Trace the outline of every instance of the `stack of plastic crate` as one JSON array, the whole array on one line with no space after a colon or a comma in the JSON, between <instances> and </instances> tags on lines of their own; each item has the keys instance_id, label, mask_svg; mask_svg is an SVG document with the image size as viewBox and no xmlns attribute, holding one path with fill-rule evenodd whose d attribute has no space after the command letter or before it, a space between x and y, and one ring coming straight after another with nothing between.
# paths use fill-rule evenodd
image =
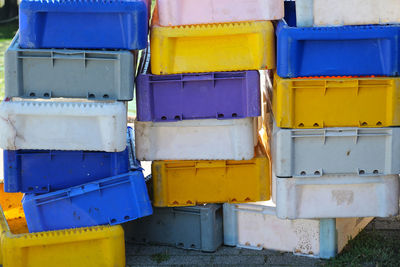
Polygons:
<instances>
[{"instance_id":1,"label":"stack of plastic crate","mask_svg":"<svg viewBox=\"0 0 400 267\"><path fill-rule=\"evenodd\" d=\"M0 105L0 146L4 151L4 191L1 195L1 204L5 212L1 214L2 266L21 266L27 262L32 266L125 266L124 233L118 224L152 214L152 209L141 169L131 169L129 155L133 148L133 132L127 126L127 101L132 100L137 50L146 48L148 39L148 27L150 3L146 0L128 1L52 1L22 0L20 7L20 30L6 53L6 98ZM25 193L21 203L22 194L16 192Z\"/></svg>"},{"instance_id":2,"label":"stack of plastic crate","mask_svg":"<svg viewBox=\"0 0 400 267\"><path fill-rule=\"evenodd\" d=\"M398 213L399 199L399 138L400 124L398 112L399 73L400 25L355 25L399 22L399 17L389 19L385 17L393 15L392 10L400 10L399 2L387 1L332 1L322 0L288 2L288 10L296 8L296 13L288 12L277 27L277 72L274 77L272 110L273 116L270 139L273 169L273 197L277 208L266 205L242 205L236 208L239 218L235 221L239 224L252 223L260 229L273 226L281 230L279 237L254 229L244 229L233 242L269 248L277 248L327 258L333 256L345 246L349 236L353 237L374 217L387 217ZM259 214L260 210L264 215L275 214L280 219L270 217L268 221ZM225 220L226 229L239 227L235 225L227 225ZM254 218L245 214L252 210Z\"/></svg>"},{"instance_id":3,"label":"stack of plastic crate","mask_svg":"<svg viewBox=\"0 0 400 267\"><path fill-rule=\"evenodd\" d=\"M220 0L205 1L193 0L172 1L168 0L158 0L152 21L150 45L150 60L143 59L140 74L137 79L137 119L135 126L137 156L139 160L152 161L152 178L154 215L131 223L130 237L138 241L172 244L183 248L207 251L214 251L223 243L222 224L222 207L218 203L238 203L270 200L270 161L265 149L258 142L258 120L261 113L260 70L275 69L275 43L274 28L271 21L283 18L283 0L242 1Z\"/></svg>"}]
</instances>

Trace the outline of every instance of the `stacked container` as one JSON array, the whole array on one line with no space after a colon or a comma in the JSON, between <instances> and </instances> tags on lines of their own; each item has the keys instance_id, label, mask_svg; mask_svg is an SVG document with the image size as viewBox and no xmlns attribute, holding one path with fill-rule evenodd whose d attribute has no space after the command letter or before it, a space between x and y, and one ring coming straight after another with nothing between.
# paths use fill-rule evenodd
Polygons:
<instances>
[{"instance_id":1,"label":"stacked container","mask_svg":"<svg viewBox=\"0 0 400 267\"><path fill-rule=\"evenodd\" d=\"M276 197L278 217L291 219L304 218L360 217L376 216L383 217L397 214L399 189L398 178L400 171L397 152L400 148L398 112L398 94L400 83L396 77L399 73L398 59L400 26L394 25L371 25L351 26L346 19L331 27L324 27L316 20L314 27L304 27L300 28L282 21L278 24L277 35L278 66L274 81L272 109L275 121L272 140L273 162L277 191ZM322 11L330 7L321 1L307 1L313 3L314 19L326 17ZM297 15L299 22L307 20L302 6L304 1L296 1ZM359 6L364 11L380 1L370 1ZM358 24L369 24L374 22L365 17L365 21L360 20ZM361 12L358 10L350 17L354 19ZM389 6L385 8L395 10L396 6ZM345 13L337 11L345 17ZM342 4L337 3L337 9Z\"/></svg>"},{"instance_id":2,"label":"stacked container","mask_svg":"<svg viewBox=\"0 0 400 267\"><path fill-rule=\"evenodd\" d=\"M397 93L399 84L397 78L384 76L397 76L399 72L398 59L398 41L399 27L394 25L319 27L296 27L296 7L298 22L303 25L310 15L315 19L334 14L337 10L352 2L350 10L354 10L353 19L379 1L298 1L285 2L285 19L278 22L276 30L277 40L277 70L271 79L273 86L267 88L266 96L273 96L271 101L267 101L265 119L267 139L265 143L270 146L272 157L272 202L224 205L224 244L256 249L267 248L326 258L332 257L343 249L350 237L354 237L375 217L386 217L398 214L399 189L398 148L398 127ZM397 8L396 2L384 8L391 11ZM326 11L322 16L321 9Z\"/></svg>"},{"instance_id":3,"label":"stacked container","mask_svg":"<svg viewBox=\"0 0 400 267\"><path fill-rule=\"evenodd\" d=\"M6 82L6 98L0 105L0 148L4 149L4 195L1 199L15 204L8 206L2 202L5 212L1 222L2 232L9 239L2 247L2 266L21 266L28 260L30 266L52 265L57 266L84 265L125 266L125 258L123 230L118 224L153 214L141 168L131 168L130 156L133 152L133 131L127 125L127 102L133 99L134 77L138 50L147 47L150 2L146 0L128 1L48 1L22 0L20 7L20 30L6 53L5 60ZM12 236L21 233L36 240L29 249L39 245L54 246L52 255L45 258L32 257L26 253L26 243L21 244ZM26 230L15 232L6 225L12 223L15 217L26 217L26 222L21 221L19 225L26 223L30 232L52 231L42 235L26 234ZM85 255L86 261L74 255L67 260L61 254ZM20 194L14 192L26 193L22 200L23 210L17 200ZM71 228L86 227L76 230Z\"/></svg>"},{"instance_id":4,"label":"stacked container","mask_svg":"<svg viewBox=\"0 0 400 267\"><path fill-rule=\"evenodd\" d=\"M222 244L222 207L214 203L239 203L269 200L270 196L270 161L265 148L258 141L258 119L261 115L260 70L275 69L275 41L272 21L283 17L283 0L255 1L186 1L158 0L152 22L150 44L150 60L142 58L141 74L137 77L137 120L135 124L137 159L152 161L153 202L156 214L147 219L169 223L134 222L131 236L137 240L171 244L186 248L214 251ZM196 232L192 228L183 236L179 231L194 220L201 221ZM170 238L153 234L174 231ZM177 214L191 214L177 218ZM169 230L159 228L166 225ZM215 229L212 233L206 229ZM146 232L153 233L144 236Z\"/></svg>"},{"instance_id":5,"label":"stacked container","mask_svg":"<svg viewBox=\"0 0 400 267\"><path fill-rule=\"evenodd\" d=\"M355 20L362 10L373 10L378 1L299 1L287 3L287 11L297 8L296 12L287 12L284 19L277 24L277 70L269 93L274 97L269 109L273 114L271 123L267 123L272 155L273 175L273 199L275 203L260 203L253 205L228 205L224 212L224 219L235 215L234 223L227 224L224 220L225 242L250 247L261 247L285 250L291 247L294 252L328 258L341 251L347 242L349 236L353 237L375 217L386 217L398 214L399 192L398 162L399 138L397 93L400 85L397 77L399 73L398 59L400 26L394 25L365 25L357 26L347 25L346 20L335 23L334 27L321 27L316 18L322 19L334 14L336 18L349 16L336 9L350 5L346 12L354 11L349 17ZM259 231L263 227L272 227L286 233L288 238L283 240L271 232ZM369 24L375 22L362 15L365 20L356 24ZM393 10L398 9L397 3L392 2L386 9ZM295 13L299 24L312 27L297 27ZM303 22L315 20L311 26ZM251 223L253 227L244 227Z\"/></svg>"}]
</instances>

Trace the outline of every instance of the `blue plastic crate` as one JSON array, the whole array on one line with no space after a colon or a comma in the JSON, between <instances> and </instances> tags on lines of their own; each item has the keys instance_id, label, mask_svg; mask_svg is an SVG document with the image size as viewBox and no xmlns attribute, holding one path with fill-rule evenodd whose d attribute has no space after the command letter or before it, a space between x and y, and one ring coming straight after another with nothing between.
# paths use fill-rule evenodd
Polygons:
<instances>
[{"instance_id":1,"label":"blue plastic crate","mask_svg":"<svg viewBox=\"0 0 400 267\"><path fill-rule=\"evenodd\" d=\"M152 214L152 207L149 199L145 182L142 172L138 170L135 171L89 183L83 185L41 195L29 194L25 194L22 202L28 226L29 232L37 232L100 225L108 224L112 225L119 224Z\"/></svg>"},{"instance_id":2,"label":"blue plastic crate","mask_svg":"<svg viewBox=\"0 0 400 267\"><path fill-rule=\"evenodd\" d=\"M277 32L277 72L279 76L287 78L294 77L335 76L398 76L400 69L400 26L389 25L387 26L354 26L332 27L316 27L298 28L282 20L278 23ZM296 20L289 19L292 23ZM288 19L293 16L287 15Z\"/></svg>"},{"instance_id":3,"label":"blue plastic crate","mask_svg":"<svg viewBox=\"0 0 400 267\"><path fill-rule=\"evenodd\" d=\"M104 152L82 151L33 150L4 150L4 188L5 192L40 193L45 193L83 184L101 179L128 172L130 170L140 169L140 162L136 161L134 143L134 133L131 127L127 128L127 147L125 151L121 152Z\"/></svg>"},{"instance_id":4,"label":"blue plastic crate","mask_svg":"<svg viewBox=\"0 0 400 267\"><path fill-rule=\"evenodd\" d=\"M68 48L91 49L125 49L129 50L142 49L147 46L148 24L150 2L147 0L109 0L105 1L95 0L22 0L20 4L20 20L19 24L20 32L20 44L21 48Z\"/></svg>"},{"instance_id":5,"label":"blue plastic crate","mask_svg":"<svg viewBox=\"0 0 400 267\"><path fill-rule=\"evenodd\" d=\"M112 176L128 172L130 168L128 151L128 147L124 152L113 152L69 151L33 150L4 150L4 192L45 193L79 185Z\"/></svg>"}]
</instances>

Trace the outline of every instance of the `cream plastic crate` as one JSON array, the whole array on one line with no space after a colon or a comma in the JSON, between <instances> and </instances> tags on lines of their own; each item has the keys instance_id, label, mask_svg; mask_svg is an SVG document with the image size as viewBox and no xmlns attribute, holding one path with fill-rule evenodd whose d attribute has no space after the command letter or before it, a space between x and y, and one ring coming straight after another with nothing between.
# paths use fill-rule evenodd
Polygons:
<instances>
[{"instance_id":1,"label":"cream plastic crate","mask_svg":"<svg viewBox=\"0 0 400 267\"><path fill-rule=\"evenodd\" d=\"M308 178L281 178L273 177L276 193L277 217L284 219L303 219L326 218L365 217L388 217L398 214L399 204L399 175L361 177L356 175L326 175L322 177Z\"/></svg>"},{"instance_id":2,"label":"cream plastic crate","mask_svg":"<svg viewBox=\"0 0 400 267\"><path fill-rule=\"evenodd\" d=\"M254 148L257 142L257 118L247 118L243 119L223 120L212 119L202 120L193 120L173 122L146 122L136 121L135 125L136 155L138 159L143 161L166 160L251 160L254 156Z\"/></svg>"},{"instance_id":3,"label":"cream plastic crate","mask_svg":"<svg viewBox=\"0 0 400 267\"><path fill-rule=\"evenodd\" d=\"M347 243L350 237L354 238L373 218L359 218L325 219L313 219L283 220L276 217L276 209L273 203L270 201L242 204L224 204L223 210L224 214L224 244L230 246L237 246L242 248L255 249L259 250L264 249L268 249L294 253L306 256L312 256L322 258L330 258L341 252Z\"/></svg>"},{"instance_id":4,"label":"cream plastic crate","mask_svg":"<svg viewBox=\"0 0 400 267\"><path fill-rule=\"evenodd\" d=\"M13 150L24 149L65 150L82 150L95 151L118 152L123 151L126 147L126 135L127 113L125 104L121 102L61 102L39 101L17 101L3 101L0 105L0 148Z\"/></svg>"},{"instance_id":5,"label":"cream plastic crate","mask_svg":"<svg viewBox=\"0 0 400 267\"><path fill-rule=\"evenodd\" d=\"M157 0L160 23L161 26L174 26L196 24L207 24L233 22L246 21L273 20L278 20L284 17L284 0Z\"/></svg>"},{"instance_id":6,"label":"cream plastic crate","mask_svg":"<svg viewBox=\"0 0 400 267\"><path fill-rule=\"evenodd\" d=\"M400 23L400 1L396 0L296 0L296 9L297 27L325 26L359 25L375 24L396 24Z\"/></svg>"},{"instance_id":7,"label":"cream plastic crate","mask_svg":"<svg viewBox=\"0 0 400 267\"><path fill-rule=\"evenodd\" d=\"M318 177L328 174L357 174L361 176L400 174L400 127L388 128L334 128L312 129L288 129L278 128L275 123L273 131L272 148L273 168L277 177Z\"/></svg>"}]
</instances>

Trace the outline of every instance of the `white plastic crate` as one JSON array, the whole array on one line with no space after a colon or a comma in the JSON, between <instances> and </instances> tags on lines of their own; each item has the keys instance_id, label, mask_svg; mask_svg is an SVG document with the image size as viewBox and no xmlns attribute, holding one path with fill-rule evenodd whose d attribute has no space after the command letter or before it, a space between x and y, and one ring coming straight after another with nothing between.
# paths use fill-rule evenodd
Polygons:
<instances>
[{"instance_id":1,"label":"white plastic crate","mask_svg":"<svg viewBox=\"0 0 400 267\"><path fill-rule=\"evenodd\" d=\"M148 161L161 160L248 160L254 158L254 150L257 140L257 118L247 118L243 119L223 120L212 119L202 120L193 120L173 122L147 122L135 121L136 153L138 160Z\"/></svg>"},{"instance_id":2,"label":"white plastic crate","mask_svg":"<svg viewBox=\"0 0 400 267\"><path fill-rule=\"evenodd\" d=\"M223 210L224 214L224 244L230 246L237 246L242 248L257 249L268 249L295 253L300 255L317 257L322 258L329 258L333 257L343 249L347 243L350 237L354 238L373 218L313 219L283 220L276 217L276 210L273 203L271 201L242 204L224 204Z\"/></svg>"},{"instance_id":3,"label":"white plastic crate","mask_svg":"<svg viewBox=\"0 0 400 267\"><path fill-rule=\"evenodd\" d=\"M375 24L393 24L400 23L400 1L396 0L296 0L296 9L297 27L325 26L359 25Z\"/></svg>"},{"instance_id":4,"label":"white plastic crate","mask_svg":"<svg viewBox=\"0 0 400 267\"><path fill-rule=\"evenodd\" d=\"M160 24L162 26L174 26L196 24L206 24L245 21L270 20L278 20L282 18L284 14L284 0L157 0Z\"/></svg>"},{"instance_id":5,"label":"white plastic crate","mask_svg":"<svg viewBox=\"0 0 400 267\"><path fill-rule=\"evenodd\" d=\"M272 148L274 170L277 177L318 177L327 174L357 174L363 176L400 174L400 128L335 128L313 129L288 129L278 128L275 123L273 131Z\"/></svg>"},{"instance_id":6,"label":"white plastic crate","mask_svg":"<svg viewBox=\"0 0 400 267\"><path fill-rule=\"evenodd\" d=\"M121 102L70 102L30 101L3 101L0 105L0 148L13 150L22 149L67 150L81 150L115 152L123 151L126 147L126 135L127 113L125 104Z\"/></svg>"},{"instance_id":7,"label":"white plastic crate","mask_svg":"<svg viewBox=\"0 0 400 267\"><path fill-rule=\"evenodd\" d=\"M306 178L281 178L273 177L276 188L276 195L277 217L284 219L302 219L325 218L366 217L389 217L397 214L399 207L399 175L378 176L362 177L354 175L327 175L322 177Z\"/></svg>"}]
</instances>

